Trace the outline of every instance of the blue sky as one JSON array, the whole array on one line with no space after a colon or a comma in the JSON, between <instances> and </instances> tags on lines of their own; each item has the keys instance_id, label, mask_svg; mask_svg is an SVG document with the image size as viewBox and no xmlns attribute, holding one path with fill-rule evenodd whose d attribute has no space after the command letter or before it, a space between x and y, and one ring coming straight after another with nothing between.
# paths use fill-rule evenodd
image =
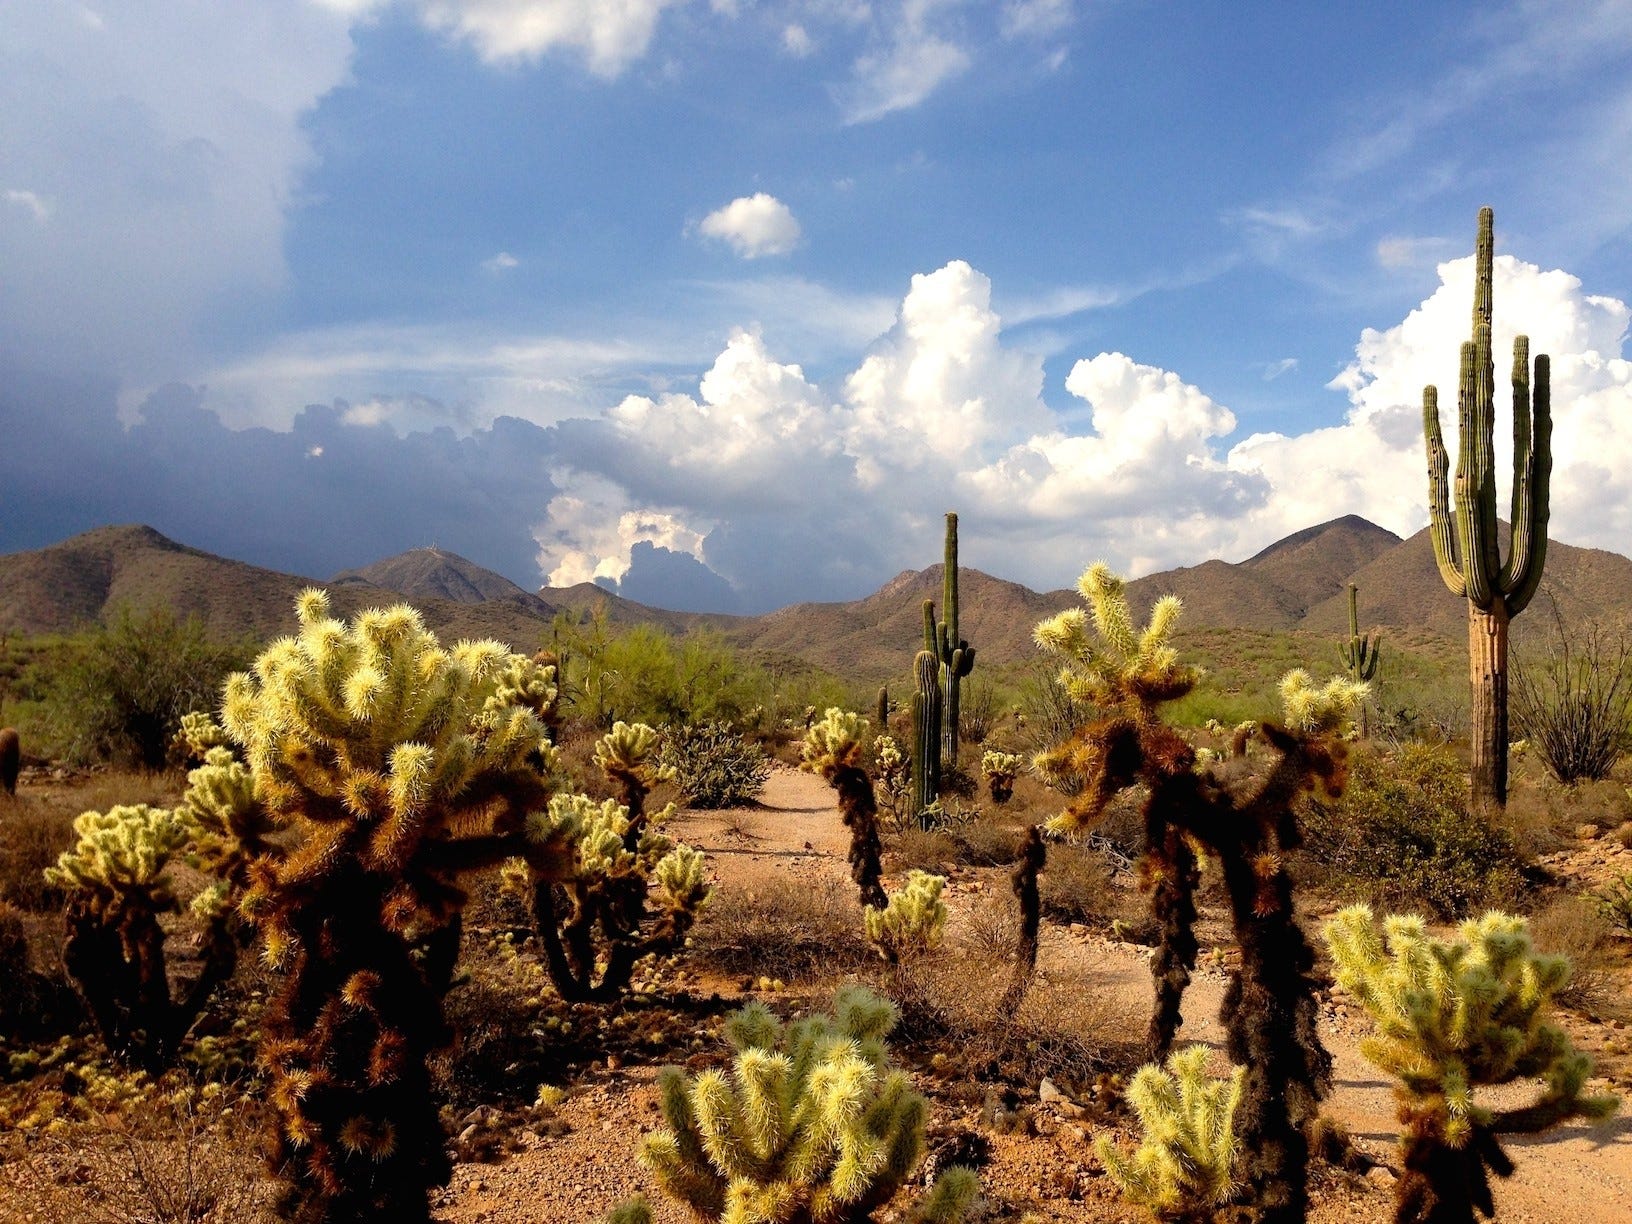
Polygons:
<instances>
[{"instance_id":1,"label":"blue sky","mask_svg":"<svg viewBox=\"0 0 1632 1224\"><path fill-rule=\"evenodd\" d=\"M432 542L533 585L598 577L647 602L756 611L798 599L853 597L938 556L940 513L961 511L965 562L1038 587L1063 585L1099 557L1130 573L1246 554L1312 522L1356 512L1406 535L1424 525L1419 389L1433 380L1452 398L1457 342L1466 334L1474 215L1497 209L1497 342L1521 328L1556 362L1555 539L1624 550L1632 524L1626 335L1632 272L1632 3L1205 5L1038 0L189 0L160 5L0 0L0 422L17 444L0 449L0 549L32 548L106 521L146 521L184 542L317 577Z\"/></svg>"}]
</instances>

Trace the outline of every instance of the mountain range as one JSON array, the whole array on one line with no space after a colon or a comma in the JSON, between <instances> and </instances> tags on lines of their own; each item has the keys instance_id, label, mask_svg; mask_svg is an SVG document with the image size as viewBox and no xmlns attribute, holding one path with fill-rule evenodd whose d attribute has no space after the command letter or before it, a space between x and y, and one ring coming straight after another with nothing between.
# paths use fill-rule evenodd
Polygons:
<instances>
[{"instance_id":1,"label":"mountain range","mask_svg":"<svg viewBox=\"0 0 1632 1224\"><path fill-rule=\"evenodd\" d=\"M580 617L599 605L614 626L650 622L677 633L706 626L734 645L764 656L799 659L851 680L877 682L899 674L922 639L922 601L941 601L942 567L905 571L862 600L797 604L755 618L677 612L630 602L591 584L531 592L446 550L421 548L334 575L324 585L340 615L404 598L420 608L430 626L445 638L492 637L529 652L547 640L558 612ZM1186 629L1302 630L1333 639L1347 630L1347 584L1359 586L1362 628L1383 628L1403 641L1459 643L1465 631L1464 605L1447 592L1438 575L1426 529L1407 540L1354 515L1296 532L1243 562L1210 561L1147 576L1129 583L1130 600L1140 612L1164 594L1184 600ZM248 565L177 543L147 526L109 526L34 551L0 555L0 633L61 633L95 621L116 604L169 606L182 616L198 615L213 635L269 638L291 630L293 597L314 580ZM1080 602L1073 590L1037 591L966 567L960 571L961 632L998 666L1032 657L1031 629L1041 618ZM1632 624L1632 561L1619 554L1550 543L1539 609L1554 601L1567 622L1588 618Z\"/></svg>"}]
</instances>

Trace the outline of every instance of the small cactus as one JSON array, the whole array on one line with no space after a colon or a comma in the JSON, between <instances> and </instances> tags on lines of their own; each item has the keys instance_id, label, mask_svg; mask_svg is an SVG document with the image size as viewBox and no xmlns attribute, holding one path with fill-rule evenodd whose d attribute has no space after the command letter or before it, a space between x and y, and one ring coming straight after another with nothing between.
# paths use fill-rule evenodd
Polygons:
<instances>
[{"instance_id":1,"label":"small cactus","mask_svg":"<svg viewBox=\"0 0 1632 1224\"><path fill-rule=\"evenodd\" d=\"M1473 1224L1476 1211L1494 1217L1489 1175L1508 1177L1515 1167L1498 1140L1502 1134L1535 1134L1571 1117L1606 1118L1619 1105L1615 1097L1583 1095L1591 1063L1547 1017L1553 998L1569 977L1567 960L1533 952L1525 920L1494 912L1462 924L1454 941L1436 940L1415 917L1388 917L1380 936L1370 909L1355 905L1340 912L1325 928L1338 982L1367 1011L1377 1029L1360 1047L1367 1059L1398 1079L1405 1170L1396 1187L1396 1224ZM1522 1079L1541 1080L1540 1098L1516 1108L1494 1109L1476 1100L1475 1089Z\"/></svg>"},{"instance_id":2,"label":"small cactus","mask_svg":"<svg viewBox=\"0 0 1632 1224\"><path fill-rule=\"evenodd\" d=\"M880 882L882 845L878 828L875 788L861 764L862 745L868 724L864 718L831 706L819 722L813 722L801 747L801 769L821 775L838 794L842 820L852 834L848 860L863 906L883 906L888 903Z\"/></svg>"},{"instance_id":3,"label":"small cactus","mask_svg":"<svg viewBox=\"0 0 1632 1224\"><path fill-rule=\"evenodd\" d=\"M1140 1069L1129 1086L1127 1097L1137 1113L1144 1139L1133 1155L1125 1156L1103 1137L1095 1145L1108 1173L1127 1197L1158 1220L1178 1224L1207 1224L1236 1188L1235 1168L1240 1146L1234 1131L1234 1115L1243 1095L1245 1069L1237 1066L1226 1080L1213 1079L1206 1074L1207 1046L1193 1045L1170 1054L1165 1069L1150 1063Z\"/></svg>"},{"instance_id":4,"label":"small cactus","mask_svg":"<svg viewBox=\"0 0 1632 1224\"><path fill-rule=\"evenodd\" d=\"M982 774L987 781L993 803L1000 804L1007 803L1012 796L1014 782L1026 766L1026 760L1022 755L993 750L983 752L981 763Z\"/></svg>"},{"instance_id":5,"label":"small cactus","mask_svg":"<svg viewBox=\"0 0 1632 1224\"><path fill-rule=\"evenodd\" d=\"M866 935L884 959L892 964L933 949L941 942L948 917L948 907L941 897L946 881L944 877L913 869L908 875L902 889L889 897L888 904L883 907L868 906L865 911Z\"/></svg>"},{"instance_id":6,"label":"small cactus","mask_svg":"<svg viewBox=\"0 0 1632 1224\"><path fill-rule=\"evenodd\" d=\"M836 995L833 1016L817 1015L785 1025L760 1003L751 1003L728 1019L724 1036L736 1052L730 1068L689 1076L677 1067L664 1068L658 1079L665 1127L645 1138L639 1156L665 1191L685 1204L699 1220L740 1224L854 1224L871 1219L910 1177L921 1155L928 1103L890 1061L883 1041L896 1022L894 1005L854 986ZM936 1212L919 1218L949 1224L963 1215L975 1195L972 1174L959 1170L954 1180L931 1191L922 1207Z\"/></svg>"}]
</instances>

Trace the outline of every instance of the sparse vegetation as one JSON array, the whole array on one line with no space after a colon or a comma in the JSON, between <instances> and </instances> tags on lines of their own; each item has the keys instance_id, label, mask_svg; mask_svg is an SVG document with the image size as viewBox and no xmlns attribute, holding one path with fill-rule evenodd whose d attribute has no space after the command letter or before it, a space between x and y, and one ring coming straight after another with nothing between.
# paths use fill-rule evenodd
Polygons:
<instances>
[{"instance_id":1,"label":"sparse vegetation","mask_svg":"<svg viewBox=\"0 0 1632 1224\"><path fill-rule=\"evenodd\" d=\"M741 733L725 722L707 722L702 724L666 727L659 759L664 768L672 771L675 784L687 805L702 808L722 808L753 803L760 794L769 771L769 763L760 747L745 740Z\"/></svg>"}]
</instances>

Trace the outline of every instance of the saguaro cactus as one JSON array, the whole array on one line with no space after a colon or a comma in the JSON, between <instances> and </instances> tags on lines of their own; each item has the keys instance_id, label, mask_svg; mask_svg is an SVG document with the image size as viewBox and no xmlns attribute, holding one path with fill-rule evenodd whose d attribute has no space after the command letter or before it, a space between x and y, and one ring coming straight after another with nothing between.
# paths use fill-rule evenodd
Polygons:
<instances>
[{"instance_id":1,"label":"saguaro cactus","mask_svg":"<svg viewBox=\"0 0 1632 1224\"><path fill-rule=\"evenodd\" d=\"M940 785L942 700L936 656L927 650L919 652L915 659L916 690L913 699L913 722L914 736L912 766L914 817L922 824L926 819L924 813L937 801Z\"/></svg>"},{"instance_id":2,"label":"saguaro cactus","mask_svg":"<svg viewBox=\"0 0 1632 1224\"><path fill-rule=\"evenodd\" d=\"M1505 806L1507 787L1508 696L1508 622L1526 608L1539 587L1546 553L1551 461L1550 361L1546 355L1536 356L1532 380L1527 336L1515 337L1512 370L1514 437L1510 548L1507 562L1501 561L1498 537L1493 439L1494 368L1491 347L1493 259L1493 212L1485 207L1479 212L1472 339L1462 344L1458 414L1459 448L1453 507L1447 488L1448 457L1441 433L1436 386L1424 388L1423 409L1428 469L1431 536L1440 575L1452 593L1467 599L1469 623L1472 799L1476 807Z\"/></svg>"},{"instance_id":3,"label":"saguaro cactus","mask_svg":"<svg viewBox=\"0 0 1632 1224\"><path fill-rule=\"evenodd\" d=\"M1357 603L1358 589L1356 584L1348 583L1349 631L1347 639L1340 646L1340 655L1351 680L1357 682L1369 682L1375 675L1380 655L1380 636L1375 634L1360 634Z\"/></svg>"},{"instance_id":4,"label":"saguaro cactus","mask_svg":"<svg viewBox=\"0 0 1632 1224\"><path fill-rule=\"evenodd\" d=\"M955 768L957 763L961 680L971 673L976 652L959 634L958 549L957 514L949 511L946 515L946 529L943 574L943 619L936 623L933 601L926 600L924 606L925 649L936 657L939 667L943 717L940 735L941 769Z\"/></svg>"}]
</instances>

